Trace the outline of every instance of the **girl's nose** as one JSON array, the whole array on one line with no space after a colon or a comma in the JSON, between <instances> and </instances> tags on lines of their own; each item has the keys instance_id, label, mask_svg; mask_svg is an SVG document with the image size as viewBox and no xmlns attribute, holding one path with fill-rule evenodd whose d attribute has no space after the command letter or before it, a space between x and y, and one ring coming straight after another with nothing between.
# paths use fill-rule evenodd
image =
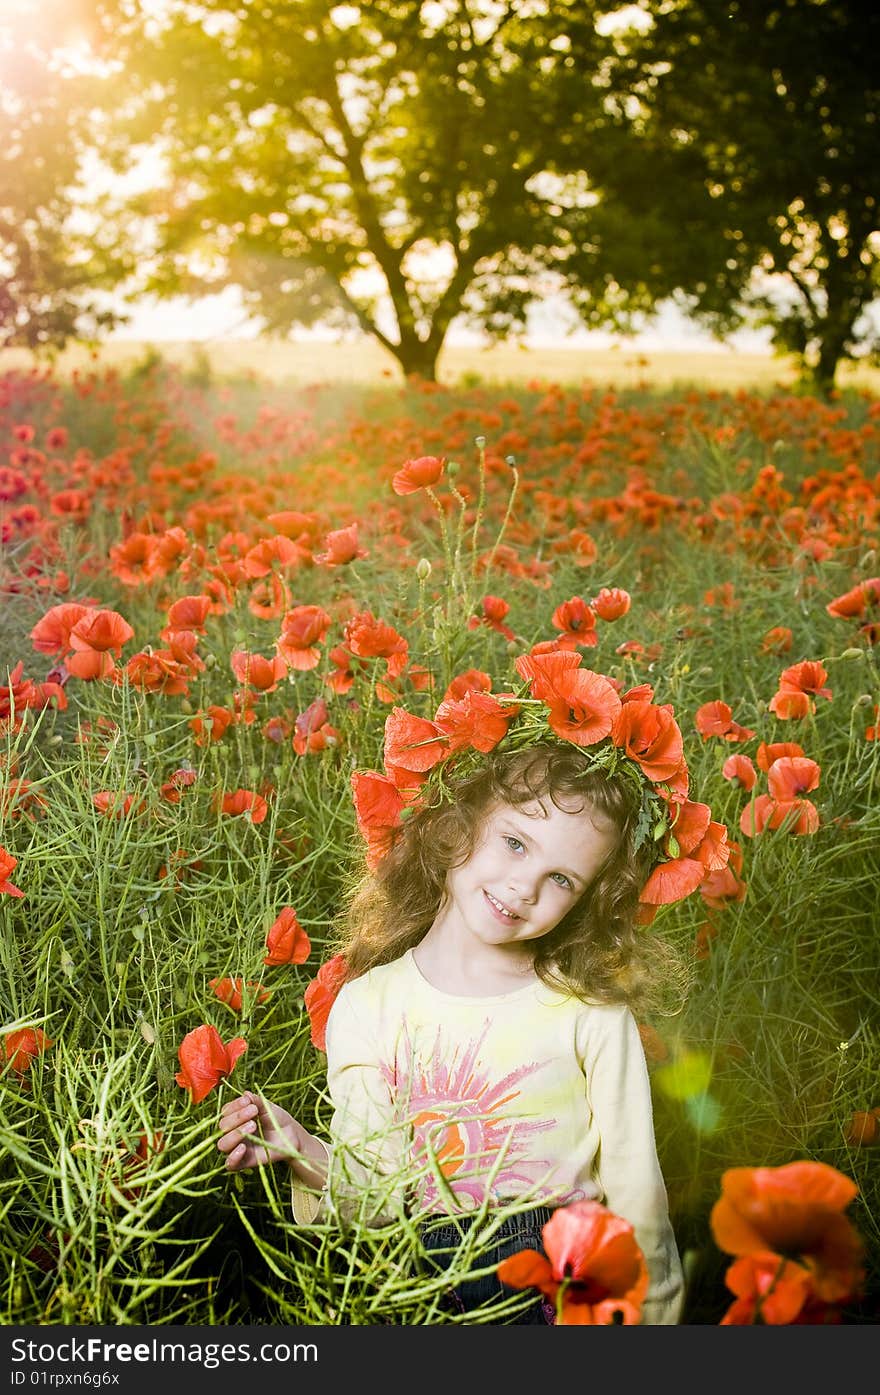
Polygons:
<instances>
[{"instance_id":1,"label":"girl's nose","mask_svg":"<svg viewBox=\"0 0 880 1395\"><path fill-rule=\"evenodd\" d=\"M533 904L537 898L537 891L534 881L520 873L509 877L509 888L512 894L522 903Z\"/></svg>"}]
</instances>

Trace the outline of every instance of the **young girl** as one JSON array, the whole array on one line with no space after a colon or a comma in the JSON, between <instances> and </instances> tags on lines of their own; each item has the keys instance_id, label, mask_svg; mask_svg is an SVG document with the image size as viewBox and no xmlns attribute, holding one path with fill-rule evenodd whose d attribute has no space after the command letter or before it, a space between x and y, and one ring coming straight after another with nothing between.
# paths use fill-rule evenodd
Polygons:
<instances>
[{"instance_id":1,"label":"young girl","mask_svg":"<svg viewBox=\"0 0 880 1395\"><path fill-rule=\"evenodd\" d=\"M645 810L656 816L658 784L613 736L586 747L562 738L531 710L517 740L515 722L490 752L470 750L423 770L411 804L352 900L341 949L349 975L330 1010L326 1032L331 1148L262 1096L248 1092L222 1107L218 1146L232 1171L284 1159L292 1169L296 1220L314 1220L324 1196L346 1199L363 1216L383 1217L404 1206L420 1219L423 1248L434 1266L448 1264L472 1221L484 1226L498 1208L524 1203L502 1219L478 1262L485 1275L456 1285L453 1298L464 1311L505 1293L492 1267L516 1250L541 1247L541 1228L556 1207L589 1197L632 1223L651 1277L641 1322L674 1324L681 1314L682 1274L655 1145L650 1087L640 1035L630 1005L647 1003L675 961L636 921L640 895L660 844L645 836ZM553 1321L537 1301L518 1322ZM386 767L405 791L401 768L387 759Z\"/></svg>"}]
</instances>

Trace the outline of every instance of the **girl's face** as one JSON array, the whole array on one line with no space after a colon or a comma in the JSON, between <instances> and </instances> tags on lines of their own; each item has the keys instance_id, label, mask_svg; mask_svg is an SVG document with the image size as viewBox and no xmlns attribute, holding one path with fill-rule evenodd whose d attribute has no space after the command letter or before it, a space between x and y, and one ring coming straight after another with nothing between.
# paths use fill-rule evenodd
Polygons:
<instances>
[{"instance_id":1,"label":"girl's face","mask_svg":"<svg viewBox=\"0 0 880 1395\"><path fill-rule=\"evenodd\" d=\"M437 920L452 925L487 944L514 946L549 934L585 892L617 842L618 832L599 812L573 804L569 810L559 808L550 800L522 805L494 804L487 809L469 860L447 872L446 897Z\"/></svg>"}]
</instances>

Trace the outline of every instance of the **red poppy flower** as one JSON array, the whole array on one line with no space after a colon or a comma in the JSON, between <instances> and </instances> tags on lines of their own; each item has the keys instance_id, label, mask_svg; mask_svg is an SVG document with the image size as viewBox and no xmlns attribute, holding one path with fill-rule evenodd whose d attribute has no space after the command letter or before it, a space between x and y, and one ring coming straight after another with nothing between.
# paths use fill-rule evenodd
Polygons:
<instances>
[{"instance_id":1,"label":"red poppy flower","mask_svg":"<svg viewBox=\"0 0 880 1395\"><path fill-rule=\"evenodd\" d=\"M287 673L288 669L284 658L278 655L273 659L268 659L261 655L237 648L230 656L230 662L233 673L240 682L261 693L273 693Z\"/></svg>"},{"instance_id":2,"label":"red poppy flower","mask_svg":"<svg viewBox=\"0 0 880 1395\"><path fill-rule=\"evenodd\" d=\"M24 896L24 892L8 880L9 875L17 865L18 859L8 852L4 847L0 846L0 894L7 894L15 898L20 898Z\"/></svg>"},{"instance_id":3,"label":"red poppy flower","mask_svg":"<svg viewBox=\"0 0 880 1395\"><path fill-rule=\"evenodd\" d=\"M792 1325L803 1310L812 1292L809 1272L798 1264L771 1253L754 1253L742 1257L729 1267L725 1275L726 1286L737 1296L737 1300L722 1318L719 1325L753 1325L757 1322L768 1325Z\"/></svg>"},{"instance_id":4,"label":"red poppy flower","mask_svg":"<svg viewBox=\"0 0 880 1395\"><path fill-rule=\"evenodd\" d=\"M298 756L321 751L339 744L339 732L329 721L329 715L326 703L323 698L318 698L295 719L292 746Z\"/></svg>"},{"instance_id":5,"label":"red poppy flower","mask_svg":"<svg viewBox=\"0 0 880 1395\"><path fill-rule=\"evenodd\" d=\"M242 566L246 576L256 579L276 574L273 569L277 566L288 573L300 566L307 554L294 542L281 534L265 538L246 551L242 560Z\"/></svg>"},{"instance_id":6,"label":"red poppy flower","mask_svg":"<svg viewBox=\"0 0 880 1395\"><path fill-rule=\"evenodd\" d=\"M784 827L785 831L794 835L806 835L816 832L820 823L818 811L810 800L797 798L778 802L770 794L761 794L743 810L740 817L740 829L745 836L754 837L767 830L774 830Z\"/></svg>"},{"instance_id":7,"label":"red poppy flower","mask_svg":"<svg viewBox=\"0 0 880 1395\"><path fill-rule=\"evenodd\" d=\"M252 823L256 825L264 821L268 812L268 804L264 797L253 791L241 788L233 792L226 793L219 797L219 807L222 813L234 816L248 814Z\"/></svg>"},{"instance_id":8,"label":"red poppy flower","mask_svg":"<svg viewBox=\"0 0 880 1395\"><path fill-rule=\"evenodd\" d=\"M265 580L257 582L252 589L248 601L248 611L258 619L275 619L281 617L286 610L290 608L291 596L290 590L284 580L275 573L271 573Z\"/></svg>"},{"instance_id":9,"label":"red poppy flower","mask_svg":"<svg viewBox=\"0 0 880 1395\"><path fill-rule=\"evenodd\" d=\"M357 826L367 845L367 864L373 870L390 849L396 831L400 825L400 815L407 803L395 783L386 777L370 771L355 771L352 776L352 787Z\"/></svg>"},{"instance_id":10,"label":"red poppy flower","mask_svg":"<svg viewBox=\"0 0 880 1395\"><path fill-rule=\"evenodd\" d=\"M469 690L462 698L447 700L439 705L435 714L435 722L449 737L449 752L455 752L467 747L488 753L505 737L509 725L519 709L515 704L503 704L490 694Z\"/></svg>"},{"instance_id":11,"label":"red poppy flower","mask_svg":"<svg viewBox=\"0 0 880 1395\"><path fill-rule=\"evenodd\" d=\"M793 635L790 628L783 626L776 626L769 629L763 636L760 647L763 653L780 653L787 652L791 649L793 641Z\"/></svg>"},{"instance_id":12,"label":"red poppy flower","mask_svg":"<svg viewBox=\"0 0 880 1395\"><path fill-rule=\"evenodd\" d=\"M102 653L113 652L117 657L121 654L122 646L134 637L134 631L130 624L116 611L104 609L89 610L72 626L69 636L70 645L77 651L93 650ZM66 665L70 668L70 662Z\"/></svg>"},{"instance_id":13,"label":"red poppy flower","mask_svg":"<svg viewBox=\"0 0 880 1395\"><path fill-rule=\"evenodd\" d=\"M132 655L125 666L125 673L130 684L141 691L159 693L168 696L186 695L189 691L190 670L173 659L170 650L159 650L152 652L142 652ZM81 659L82 655L75 655L73 659ZM74 676L85 676L80 672Z\"/></svg>"},{"instance_id":14,"label":"red poppy flower","mask_svg":"<svg viewBox=\"0 0 880 1395\"><path fill-rule=\"evenodd\" d=\"M590 605L581 596L574 596L556 607L551 618L551 625L562 633L563 638L580 647L592 647L598 644L598 636L596 632L596 615Z\"/></svg>"},{"instance_id":15,"label":"red poppy flower","mask_svg":"<svg viewBox=\"0 0 880 1395\"><path fill-rule=\"evenodd\" d=\"M646 702L628 702L622 704L611 733L613 743L623 748L629 758L637 762L650 780L658 782L670 780L681 772L683 764L683 742L681 733L669 707Z\"/></svg>"},{"instance_id":16,"label":"red poppy flower","mask_svg":"<svg viewBox=\"0 0 880 1395\"><path fill-rule=\"evenodd\" d=\"M342 955L335 955L320 967L316 976L308 985L304 994L304 1002L310 1021L310 1038L313 1045L320 1050L326 1050L326 1024L334 1001L346 980L348 971L346 961Z\"/></svg>"},{"instance_id":17,"label":"red poppy flower","mask_svg":"<svg viewBox=\"0 0 880 1395\"><path fill-rule=\"evenodd\" d=\"M144 812L147 806L145 801L123 791L99 791L93 795L92 802L95 808L103 815L120 818L125 817L132 813L136 815Z\"/></svg>"},{"instance_id":18,"label":"red poppy flower","mask_svg":"<svg viewBox=\"0 0 880 1395\"><path fill-rule=\"evenodd\" d=\"M670 835L678 846L678 851L675 855L689 855L699 846L709 829L711 818L711 811L708 805L686 799L672 807L673 820Z\"/></svg>"},{"instance_id":19,"label":"red poppy flower","mask_svg":"<svg viewBox=\"0 0 880 1395\"><path fill-rule=\"evenodd\" d=\"M805 660L786 669L780 674L779 685L780 691L798 691L831 700L833 692L825 686L828 674L821 662Z\"/></svg>"},{"instance_id":20,"label":"red poppy flower","mask_svg":"<svg viewBox=\"0 0 880 1395\"><path fill-rule=\"evenodd\" d=\"M468 622L468 628L473 630L484 624L502 635L507 639L513 641L515 637L514 631L504 622L504 618L510 611L509 603L499 597L492 595L485 595L480 604L482 614L471 616Z\"/></svg>"},{"instance_id":21,"label":"red poppy flower","mask_svg":"<svg viewBox=\"0 0 880 1395\"><path fill-rule=\"evenodd\" d=\"M272 513L267 516L267 521L279 533L303 545L307 544L320 526L320 521L317 514L304 512L296 510L286 510Z\"/></svg>"},{"instance_id":22,"label":"red poppy flower","mask_svg":"<svg viewBox=\"0 0 880 1395\"><path fill-rule=\"evenodd\" d=\"M241 976L234 978L214 978L209 981L209 985L219 1000L238 1013L242 1010L243 1002L244 980ZM255 1001L260 1004L268 1001L271 996L271 990L265 988L257 982L249 982L247 987L256 991Z\"/></svg>"},{"instance_id":23,"label":"red poppy flower","mask_svg":"<svg viewBox=\"0 0 880 1395\"><path fill-rule=\"evenodd\" d=\"M198 779L197 771L188 765L177 768L166 782L160 786L160 796L167 802L178 805L181 801L181 791L192 787Z\"/></svg>"},{"instance_id":24,"label":"red poppy flower","mask_svg":"<svg viewBox=\"0 0 880 1395\"><path fill-rule=\"evenodd\" d=\"M404 496L432 486L440 480L446 463L446 457L422 456L405 461L392 478L392 489L397 495Z\"/></svg>"},{"instance_id":25,"label":"red poppy flower","mask_svg":"<svg viewBox=\"0 0 880 1395\"><path fill-rule=\"evenodd\" d=\"M815 704L806 693L793 689L781 689L773 695L768 705L768 709L781 720L799 719L805 717L815 710Z\"/></svg>"},{"instance_id":26,"label":"red poppy flower","mask_svg":"<svg viewBox=\"0 0 880 1395\"><path fill-rule=\"evenodd\" d=\"M847 1143L854 1147L870 1146L880 1143L880 1108L869 1111L854 1110L844 1131L844 1138Z\"/></svg>"},{"instance_id":27,"label":"red poppy flower","mask_svg":"<svg viewBox=\"0 0 880 1395\"><path fill-rule=\"evenodd\" d=\"M562 651L555 653L521 655L516 661L515 666L517 673L529 682L531 695L548 704L548 723L557 735L580 746L592 745L608 736L612 731L621 709L620 697L606 676L580 668L581 657L570 652Z\"/></svg>"},{"instance_id":28,"label":"red poppy flower","mask_svg":"<svg viewBox=\"0 0 880 1395\"><path fill-rule=\"evenodd\" d=\"M728 842L728 863L724 868L709 873L699 887L700 895L708 908L715 909L722 909L730 903L744 901L748 885L741 877L743 857L740 845L734 842Z\"/></svg>"},{"instance_id":29,"label":"red poppy flower","mask_svg":"<svg viewBox=\"0 0 880 1395\"><path fill-rule=\"evenodd\" d=\"M378 619L369 611L362 611L351 617L344 627L344 640L351 654L364 659L378 657L385 658L389 663L389 671L398 674L405 668L408 657L408 642L393 627Z\"/></svg>"},{"instance_id":30,"label":"red poppy flower","mask_svg":"<svg viewBox=\"0 0 880 1395\"><path fill-rule=\"evenodd\" d=\"M416 716L399 707L394 707L385 720L383 758L386 772L400 785L410 784L412 780L398 777L423 776L449 754L450 738L437 723Z\"/></svg>"},{"instance_id":31,"label":"red poppy flower","mask_svg":"<svg viewBox=\"0 0 880 1395\"><path fill-rule=\"evenodd\" d=\"M874 577L858 583L849 591L835 598L825 606L829 615L841 618L861 618L872 604L880 602L880 577Z\"/></svg>"},{"instance_id":32,"label":"red poppy flower","mask_svg":"<svg viewBox=\"0 0 880 1395\"><path fill-rule=\"evenodd\" d=\"M140 532L134 532L121 542L112 545L109 550L110 571L124 586L138 587L147 585L158 576L164 575L164 568L157 558L158 540L154 535Z\"/></svg>"},{"instance_id":33,"label":"red poppy flower","mask_svg":"<svg viewBox=\"0 0 880 1395\"><path fill-rule=\"evenodd\" d=\"M320 658L320 651L317 646L322 642L332 622L330 616L322 607L315 605L301 605L286 613L282 620L282 631L275 645L278 652L293 670L303 671L316 667Z\"/></svg>"},{"instance_id":34,"label":"red poppy flower","mask_svg":"<svg viewBox=\"0 0 880 1395\"><path fill-rule=\"evenodd\" d=\"M755 735L754 731L746 728L733 720L731 707L722 701L716 700L702 705L695 714L695 726L705 741L711 735L730 741L748 740Z\"/></svg>"},{"instance_id":35,"label":"red poppy flower","mask_svg":"<svg viewBox=\"0 0 880 1395\"><path fill-rule=\"evenodd\" d=\"M212 1025L205 1024L194 1029L185 1036L177 1052L181 1068L174 1077L179 1086L190 1091L192 1103L198 1104L218 1085L220 1080L231 1073L238 1059L247 1049L247 1041L240 1037L233 1038L228 1044L224 1044L216 1028Z\"/></svg>"},{"instance_id":36,"label":"red poppy flower","mask_svg":"<svg viewBox=\"0 0 880 1395\"><path fill-rule=\"evenodd\" d=\"M814 761L805 757L780 757L772 763L767 773L768 792L776 800L780 802L791 800L802 794L815 790L820 783L821 767Z\"/></svg>"},{"instance_id":37,"label":"red poppy flower","mask_svg":"<svg viewBox=\"0 0 880 1395\"><path fill-rule=\"evenodd\" d=\"M595 1201L587 1200L558 1208L541 1232L547 1257L532 1249L522 1250L499 1263L496 1273L502 1282L513 1288L536 1287L557 1307L559 1325L634 1325L639 1322L642 1304L648 1287L648 1271L631 1224Z\"/></svg>"},{"instance_id":38,"label":"red poppy flower","mask_svg":"<svg viewBox=\"0 0 880 1395\"><path fill-rule=\"evenodd\" d=\"M302 964L307 960L311 952L311 944L307 933L299 923L295 909L289 905L282 909L267 934L266 946L269 951L262 962L271 966L279 966L287 964Z\"/></svg>"},{"instance_id":39,"label":"red poppy flower","mask_svg":"<svg viewBox=\"0 0 880 1395\"><path fill-rule=\"evenodd\" d=\"M829 1165L818 1162L797 1161L779 1167L737 1168L723 1172L721 1182L721 1196L712 1209L709 1222L718 1248L733 1255L768 1254L798 1262L809 1274L811 1294L825 1303L843 1302L859 1292L864 1278L864 1245L857 1231L843 1212L859 1193L856 1183Z\"/></svg>"},{"instance_id":40,"label":"red poppy flower","mask_svg":"<svg viewBox=\"0 0 880 1395\"><path fill-rule=\"evenodd\" d=\"M683 857L660 863L650 874L640 894L639 900L646 905L653 906L671 904L683 899L694 892L706 876L706 867L696 858Z\"/></svg>"},{"instance_id":41,"label":"red poppy flower","mask_svg":"<svg viewBox=\"0 0 880 1395\"><path fill-rule=\"evenodd\" d=\"M83 604L69 602L55 606L45 613L29 633L35 651L47 654L64 654L71 648L70 633L73 628L88 612L90 608Z\"/></svg>"},{"instance_id":42,"label":"red poppy flower","mask_svg":"<svg viewBox=\"0 0 880 1395\"><path fill-rule=\"evenodd\" d=\"M450 683L445 692L441 701L456 700L463 698L468 691L473 691L487 693L491 691L492 685L492 680L489 674L472 667L454 678Z\"/></svg>"},{"instance_id":43,"label":"red poppy flower","mask_svg":"<svg viewBox=\"0 0 880 1395\"><path fill-rule=\"evenodd\" d=\"M206 665L196 652L200 636L189 630L174 630L166 627L161 634L168 647L167 651L161 650L155 651L165 657L170 656L174 663L193 674L205 671Z\"/></svg>"},{"instance_id":44,"label":"red poppy flower","mask_svg":"<svg viewBox=\"0 0 880 1395\"><path fill-rule=\"evenodd\" d=\"M620 618L629 611L631 604L631 598L628 592L619 587L607 588L602 587L590 604L596 615L605 622L611 622Z\"/></svg>"},{"instance_id":45,"label":"red poppy flower","mask_svg":"<svg viewBox=\"0 0 880 1395\"><path fill-rule=\"evenodd\" d=\"M6 1033L2 1038L3 1049L9 1067L17 1073L23 1075L30 1070L33 1061L45 1051L54 1045L54 1041L48 1038L40 1028L26 1028Z\"/></svg>"},{"instance_id":46,"label":"red poppy flower","mask_svg":"<svg viewBox=\"0 0 880 1395\"><path fill-rule=\"evenodd\" d=\"M206 710L190 720L189 724L196 736L196 745L203 746L220 740L229 726L235 723L237 719L235 712L217 705L211 705Z\"/></svg>"},{"instance_id":47,"label":"red poppy flower","mask_svg":"<svg viewBox=\"0 0 880 1395\"><path fill-rule=\"evenodd\" d=\"M735 754L728 757L723 764L722 769L723 778L736 783L746 791L752 791L757 779L757 772L752 761L748 756L741 754Z\"/></svg>"},{"instance_id":48,"label":"red poppy flower","mask_svg":"<svg viewBox=\"0 0 880 1395\"><path fill-rule=\"evenodd\" d=\"M798 743L790 742L767 743L761 742L755 756L757 767L766 773L774 762L781 757L802 757L806 754L803 749Z\"/></svg>"},{"instance_id":49,"label":"red poppy flower","mask_svg":"<svg viewBox=\"0 0 880 1395\"><path fill-rule=\"evenodd\" d=\"M325 551L315 555L314 562L326 566L342 566L369 555L368 551L358 543L358 523L354 522L346 527L328 533L325 540Z\"/></svg>"},{"instance_id":50,"label":"red poppy flower","mask_svg":"<svg viewBox=\"0 0 880 1395\"><path fill-rule=\"evenodd\" d=\"M205 622L213 607L213 600L208 594L200 593L182 597L171 604L167 610L168 625L173 629L190 630L200 633L205 633Z\"/></svg>"}]
</instances>

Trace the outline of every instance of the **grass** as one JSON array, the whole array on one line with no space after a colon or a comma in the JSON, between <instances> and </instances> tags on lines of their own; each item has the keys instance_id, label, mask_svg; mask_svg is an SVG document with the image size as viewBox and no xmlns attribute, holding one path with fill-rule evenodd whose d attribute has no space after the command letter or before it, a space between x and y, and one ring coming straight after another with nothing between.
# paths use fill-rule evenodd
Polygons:
<instances>
[{"instance_id":1,"label":"grass","mask_svg":"<svg viewBox=\"0 0 880 1395\"><path fill-rule=\"evenodd\" d=\"M438 380L449 385L521 385L533 380L571 385L587 380L630 390L645 386L664 391L689 385L720 390L755 388L766 391L795 386L797 374L793 360L721 347L708 351L665 351L636 347L622 340L618 346L602 350L569 346L537 347L505 343L484 347L449 346L440 354ZM126 373L143 361L145 355L158 354L166 363L232 383L248 374L270 383L301 385L312 383L376 384L401 378L397 361L374 340L350 339L338 342L248 339L141 342L118 338L100 348L100 362ZM841 366L838 386L876 392L880 383L880 370L859 364ZM56 371L63 376L88 370L95 361L88 347L74 344L57 356ZM26 350L0 349L0 371L30 368L36 360Z\"/></svg>"}]
</instances>

